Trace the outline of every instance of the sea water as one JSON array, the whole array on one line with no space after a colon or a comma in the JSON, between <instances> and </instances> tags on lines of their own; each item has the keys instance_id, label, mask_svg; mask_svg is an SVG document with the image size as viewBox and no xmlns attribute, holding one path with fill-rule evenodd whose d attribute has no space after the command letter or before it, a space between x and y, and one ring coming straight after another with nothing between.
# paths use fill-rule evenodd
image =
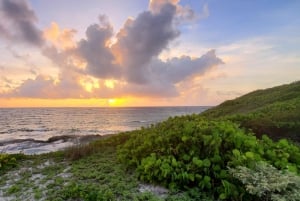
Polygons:
<instances>
[{"instance_id":1,"label":"sea water","mask_svg":"<svg viewBox=\"0 0 300 201\"><path fill-rule=\"evenodd\" d=\"M59 136L88 136L114 134L124 131L128 131L151 125L164 120L172 116L177 116L195 113L201 113L209 107L195 106L191 107L141 107L107 108L4 108L0 109L0 153L17 153L21 152L27 154L36 154L59 150L71 145L75 143L74 140L64 140L59 138ZM46 143L48 139L57 136L57 140L50 143Z\"/></svg>"}]
</instances>

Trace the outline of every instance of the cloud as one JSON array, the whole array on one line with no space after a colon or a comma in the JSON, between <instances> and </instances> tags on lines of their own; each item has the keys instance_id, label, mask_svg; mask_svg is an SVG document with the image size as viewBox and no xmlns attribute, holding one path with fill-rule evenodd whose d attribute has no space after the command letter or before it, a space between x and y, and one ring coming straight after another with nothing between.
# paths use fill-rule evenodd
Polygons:
<instances>
[{"instance_id":1,"label":"cloud","mask_svg":"<svg viewBox=\"0 0 300 201\"><path fill-rule=\"evenodd\" d=\"M147 64L151 61L153 57L156 57L168 46L169 42L179 36L179 31L174 26L173 22L176 11L175 5L169 4L164 4L159 13L153 13L149 11L142 12L135 20L129 19L122 29L117 35L117 43L111 48L121 56L121 64L126 70L125 75L125 79L133 83L144 84L148 81L147 77L148 73Z\"/></svg>"},{"instance_id":2,"label":"cloud","mask_svg":"<svg viewBox=\"0 0 300 201\"><path fill-rule=\"evenodd\" d=\"M1 24L1 21L0 23L0 37L2 37L6 39L10 39L11 37L10 33L9 32L4 26L4 25Z\"/></svg>"},{"instance_id":3,"label":"cloud","mask_svg":"<svg viewBox=\"0 0 300 201\"><path fill-rule=\"evenodd\" d=\"M99 78L113 78L119 76L119 70L114 62L114 57L110 49L107 45L110 39L113 35L112 27L107 21L107 19L100 15L100 24L94 24L89 26L86 31L86 39L82 39L78 44L78 48L77 50L80 56L85 59L87 63L86 70L88 74L91 74Z\"/></svg>"},{"instance_id":4,"label":"cloud","mask_svg":"<svg viewBox=\"0 0 300 201\"><path fill-rule=\"evenodd\" d=\"M3 13L3 21L0 25L0 29L4 31L5 39L16 39L21 40L30 44L38 46L41 46L43 43L42 33L36 26L37 19L33 10L29 6L26 1L20 0L2 0L0 5L1 13ZM5 20L5 24L3 23Z\"/></svg>"},{"instance_id":5,"label":"cloud","mask_svg":"<svg viewBox=\"0 0 300 201\"><path fill-rule=\"evenodd\" d=\"M24 97L43 98L51 97L56 96L55 93L57 93L53 84L52 85L53 81L50 77L44 77L40 75L33 79L29 79L27 80L19 87L13 92L15 96Z\"/></svg>"},{"instance_id":6,"label":"cloud","mask_svg":"<svg viewBox=\"0 0 300 201\"><path fill-rule=\"evenodd\" d=\"M179 4L180 2L180 0L150 0L149 3L149 9L152 13L156 14L162 12L162 8L166 5L168 4L174 6L176 10L175 21L178 23L193 21L197 18L197 14L195 13L193 9L192 9L188 6L183 6ZM204 11L208 11L208 9L204 9L206 10ZM207 8L207 6L205 7Z\"/></svg>"},{"instance_id":7,"label":"cloud","mask_svg":"<svg viewBox=\"0 0 300 201\"><path fill-rule=\"evenodd\" d=\"M38 98L55 98L53 99L60 98L90 98L91 96L81 85L80 87L79 80L80 76L78 74L69 72L68 76L64 75L63 77L59 77L58 81L52 77L49 76L39 75L34 79L28 79L24 81L21 85L9 93L1 94L0 97L15 97Z\"/></svg>"},{"instance_id":8,"label":"cloud","mask_svg":"<svg viewBox=\"0 0 300 201\"><path fill-rule=\"evenodd\" d=\"M179 25L194 18L195 14L193 10L186 6L184 7L180 5L178 0L152 0L149 5L149 10L140 13L136 18L129 18L120 30L114 33L113 27L106 16L100 15L98 23L90 25L86 30L86 37L74 43L74 35L76 31L72 29L62 29L54 22L44 31L44 35L47 40L47 44L41 48L43 55L50 59L59 69L59 75L55 78L38 74L35 79L27 79L18 87L9 94L2 94L2 96L10 96L38 98L104 98L126 96L161 97L179 97L181 93L180 85L197 77L203 76L217 65L223 64L222 60L216 56L215 50L211 50L201 56L192 58L188 56L175 57L164 60L159 59L159 55L168 48L173 41L180 36ZM29 19L32 23L35 19L34 11L29 10L23 14L25 18ZM113 87L105 84L107 79L114 80Z\"/></svg>"},{"instance_id":9,"label":"cloud","mask_svg":"<svg viewBox=\"0 0 300 201\"><path fill-rule=\"evenodd\" d=\"M77 31L73 29L60 29L60 28L57 23L53 22L52 22L50 27L44 30L43 34L45 39L49 41L52 45L58 49L66 50L67 49L71 49L75 47L76 45L73 38Z\"/></svg>"},{"instance_id":10,"label":"cloud","mask_svg":"<svg viewBox=\"0 0 300 201\"><path fill-rule=\"evenodd\" d=\"M130 83L123 89L126 93L138 96L165 97L177 97L180 93L177 86L183 82L187 82L194 79L195 77L204 76L206 72L211 71L214 67L223 63L222 60L215 56L215 50L211 50L199 58L193 59L188 56L184 56L179 58L173 58L166 61L163 61L156 58L154 59L148 64L147 69L148 69L147 78L148 79L146 84Z\"/></svg>"},{"instance_id":11,"label":"cloud","mask_svg":"<svg viewBox=\"0 0 300 201\"><path fill-rule=\"evenodd\" d=\"M192 76L197 76L202 75L207 71L217 65L222 64L223 64L223 62L220 58L216 57L215 50L211 50L199 58L193 59L192 58L188 56L184 56L179 58L174 58L170 59L165 62L158 60L150 64L152 73L153 71L153 75L159 77L160 80L166 80L174 84L184 80Z\"/></svg>"},{"instance_id":12,"label":"cloud","mask_svg":"<svg viewBox=\"0 0 300 201\"><path fill-rule=\"evenodd\" d=\"M18 52L11 47L9 46L7 46L6 49L9 53L10 52L13 57L17 60L19 60L23 62L23 63L26 67L30 67L31 68L30 71L32 74L37 75L37 73L35 69L37 69L36 65L31 61L31 57L29 53L23 54L18 53Z\"/></svg>"},{"instance_id":13,"label":"cloud","mask_svg":"<svg viewBox=\"0 0 300 201\"><path fill-rule=\"evenodd\" d=\"M177 6L180 0L150 0L149 3L149 10L154 13L160 13L163 6L167 4L170 4L174 6Z\"/></svg>"}]
</instances>

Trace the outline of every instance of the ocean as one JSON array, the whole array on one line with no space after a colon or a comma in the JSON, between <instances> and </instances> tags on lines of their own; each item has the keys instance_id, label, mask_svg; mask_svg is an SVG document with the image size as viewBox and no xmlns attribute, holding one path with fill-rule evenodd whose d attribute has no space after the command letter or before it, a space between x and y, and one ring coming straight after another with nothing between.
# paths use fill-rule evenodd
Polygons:
<instances>
[{"instance_id":1,"label":"ocean","mask_svg":"<svg viewBox=\"0 0 300 201\"><path fill-rule=\"evenodd\" d=\"M148 126L167 119L172 116L178 116L195 113L201 113L210 107L203 106L193 106L189 107L145 107L111 108L4 108L0 109L0 153L15 153L36 154L45 153L62 149L68 146L78 143L79 138L88 137L94 137L118 133L124 131L128 131Z\"/></svg>"}]
</instances>

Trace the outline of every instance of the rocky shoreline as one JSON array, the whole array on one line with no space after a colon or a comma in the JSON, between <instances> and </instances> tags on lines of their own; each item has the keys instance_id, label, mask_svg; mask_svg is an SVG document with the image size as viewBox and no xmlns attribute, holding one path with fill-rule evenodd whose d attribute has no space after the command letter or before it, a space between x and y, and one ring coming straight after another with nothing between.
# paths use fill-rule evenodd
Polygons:
<instances>
[{"instance_id":1,"label":"rocky shoreline","mask_svg":"<svg viewBox=\"0 0 300 201\"><path fill-rule=\"evenodd\" d=\"M29 155L47 153L64 149L65 148L73 145L89 143L89 142L105 137L110 136L108 135L63 135L59 136L55 136L51 137L44 141L45 140L38 140L30 138L22 139L13 139L4 141L0 141L0 152L3 153L23 153Z\"/></svg>"}]
</instances>

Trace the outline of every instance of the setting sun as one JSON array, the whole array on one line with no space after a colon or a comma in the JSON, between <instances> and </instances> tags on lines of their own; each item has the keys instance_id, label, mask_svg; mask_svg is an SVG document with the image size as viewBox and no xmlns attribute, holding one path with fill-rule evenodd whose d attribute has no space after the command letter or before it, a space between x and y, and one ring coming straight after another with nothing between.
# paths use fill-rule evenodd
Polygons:
<instances>
[{"instance_id":1,"label":"setting sun","mask_svg":"<svg viewBox=\"0 0 300 201\"><path fill-rule=\"evenodd\" d=\"M124 99L119 98L116 98L112 99L108 99L108 105L111 107L117 107L124 106L123 103L124 103Z\"/></svg>"},{"instance_id":2,"label":"setting sun","mask_svg":"<svg viewBox=\"0 0 300 201\"><path fill-rule=\"evenodd\" d=\"M109 99L108 101L110 106L111 105L112 105L116 103L116 99Z\"/></svg>"}]
</instances>

